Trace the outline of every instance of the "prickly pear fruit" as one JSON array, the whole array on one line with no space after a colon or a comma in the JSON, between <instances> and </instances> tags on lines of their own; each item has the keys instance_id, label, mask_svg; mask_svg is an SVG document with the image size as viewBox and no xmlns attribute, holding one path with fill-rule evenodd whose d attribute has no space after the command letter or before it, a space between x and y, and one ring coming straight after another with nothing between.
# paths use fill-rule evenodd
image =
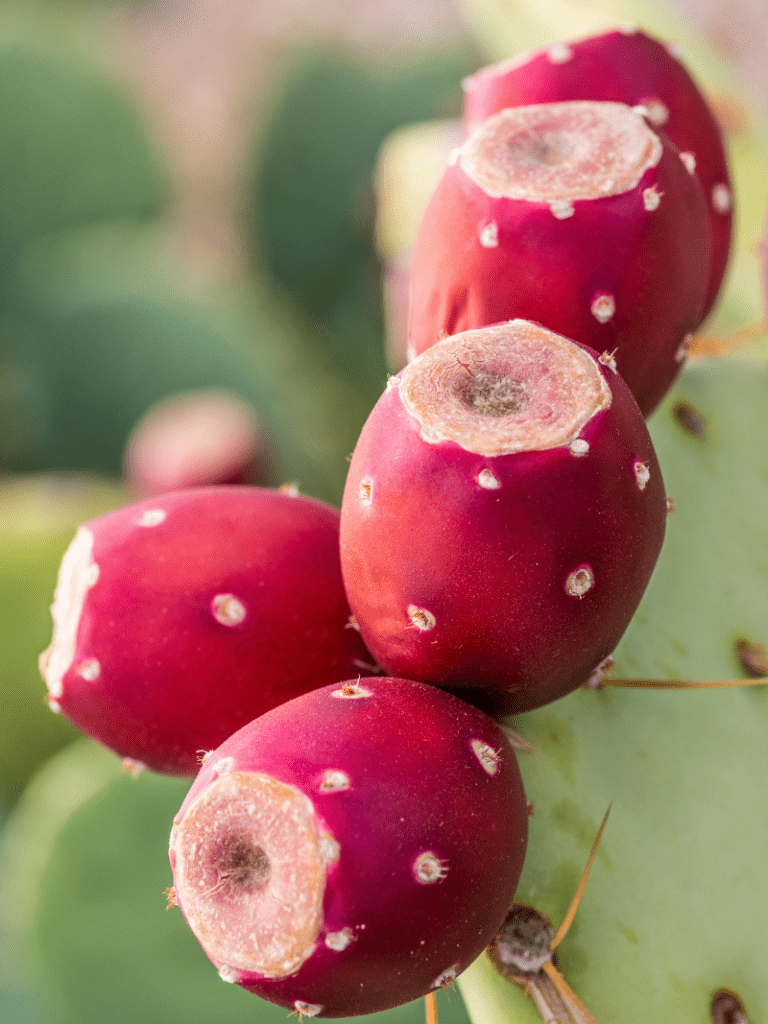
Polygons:
<instances>
[{"instance_id":1,"label":"prickly pear fruit","mask_svg":"<svg viewBox=\"0 0 768 1024\"><path fill-rule=\"evenodd\" d=\"M127 443L123 461L125 479L138 495L145 497L183 488L219 484L255 483L263 470L266 457L266 441L263 429L252 405L233 393L214 389L200 389L172 395L155 404L136 424Z\"/></svg>"},{"instance_id":2,"label":"prickly pear fruit","mask_svg":"<svg viewBox=\"0 0 768 1024\"><path fill-rule=\"evenodd\" d=\"M617 367L646 416L656 407L682 366L689 337L701 321L710 268L708 217L702 189L673 146L650 129L640 115L625 105L614 103L570 102L508 109L492 116L472 133L448 166L421 223L413 256L411 344L418 354L444 336L518 317L529 319L600 351L615 351Z\"/></svg>"},{"instance_id":3,"label":"prickly pear fruit","mask_svg":"<svg viewBox=\"0 0 768 1024\"><path fill-rule=\"evenodd\" d=\"M665 489L651 441L633 396L608 360L540 326L518 320L445 339L408 365L379 400L364 427L351 462L342 505L340 538L342 570L350 605L366 644L387 672L453 687L481 688L499 697L499 711L533 709L579 686L614 649L638 605L661 549L666 517Z\"/></svg>"},{"instance_id":4,"label":"prickly pear fruit","mask_svg":"<svg viewBox=\"0 0 768 1024\"><path fill-rule=\"evenodd\" d=\"M645 117L655 129L661 129L693 166L707 201L712 243L712 266L704 312L705 316L715 302L726 270L731 246L733 213L732 190L722 133L710 106L672 44L666 44L634 27L613 30L528 53L479 71L465 80L465 125L471 129L493 114L508 107L573 100L615 101L643 108Z\"/></svg>"},{"instance_id":5,"label":"prickly pear fruit","mask_svg":"<svg viewBox=\"0 0 768 1024\"><path fill-rule=\"evenodd\" d=\"M526 846L528 809L515 756L503 733L484 713L433 687L409 680L379 678L328 686L294 699L245 726L208 757L175 819L170 844L176 902L223 979L306 1016L333 1017L364 1014L402 1004L452 982L484 949L503 920L516 888Z\"/></svg>"},{"instance_id":6,"label":"prickly pear fruit","mask_svg":"<svg viewBox=\"0 0 768 1024\"><path fill-rule=\"evenodd\" d=\"M183 490L135 503L95 519L81 527L63 559L53 607L54 640L41 657L41 669L48 686L50 705L84 731L124 757L168 774L195 775L199 751L215 747L247 721L302 692L370 669L369 658L356 630L348 628L349 612L339 571L337 510L316 500L261 488L228 486Z\"/></svg>"}]
</instances>

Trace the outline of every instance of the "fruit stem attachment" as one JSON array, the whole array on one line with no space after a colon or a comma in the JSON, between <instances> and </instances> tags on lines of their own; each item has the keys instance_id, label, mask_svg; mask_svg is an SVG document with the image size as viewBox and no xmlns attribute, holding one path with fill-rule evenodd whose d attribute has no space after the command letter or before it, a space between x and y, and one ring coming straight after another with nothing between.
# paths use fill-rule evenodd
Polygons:
<instances>
[{"instance_id":1,"label":"fruit stem attachment","mask_svg":"<svg viewBox=\"0 0 768 1024\"><path fill-rule=\"evenodd\" d=\"M429 992L425 997L426 1024L438 1024L438 1018L435 992Z\"/></svg>"},{"instance_id":2,"label":"fruit stem attachment","mask_svg":"<svg viewBox=\"0 0 768 1024\"><path fill-rule=\"evenodd\" d=\"M578 887L567 913L557 932L550 943L550 950L554 951L568 932L574 918L585 889L607 822L613 802L610 802L594 841Z\"/></svg>"}]
</instances>

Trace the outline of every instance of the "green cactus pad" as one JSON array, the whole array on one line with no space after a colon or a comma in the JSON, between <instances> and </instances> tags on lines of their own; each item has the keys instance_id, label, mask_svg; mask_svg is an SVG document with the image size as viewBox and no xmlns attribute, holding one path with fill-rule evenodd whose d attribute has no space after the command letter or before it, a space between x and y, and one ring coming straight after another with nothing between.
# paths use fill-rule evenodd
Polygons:
<instances>
[{"instance_id":1,"label":"green cactus pad","mask_svg":"<svg viewBox=\"0 0 768 1024\"><path fill-rule=\"evenodd\" d=\"M581 690L543 709L516 718L515 725L536 748L519 756L528 797L534 806L527 859L517 899L544 912L557 928L567 911L605 809L613 801L611 816L576 919L559 950L563 975L601 1024L637 1024L638 1020L709 1022L709 999L722 986L741 996L751 1022L768 1017L768 991L763 952L768 944L768 887L764 862L768 843L768 809L763 792L768 766L768 688L746 686L724 690L648 691L606 687L597 692ZM688 369L650 423L669 494L675 503L661 557L651 584L616 654L615 678L747 679L733 648L736 640L768 641L768 479L763 451L768 429L768 371L764 367L711 362ZM541 1024L525 994L497 976L484 956L459 981L475 1024ZM703 436L684 429L674 411L683 401L696 410L704 424Z\"/></svg>"},{"instance_id":2,"label":"green cactus pad","mask_svg":"<svg viewBox=\"0 0 768 1024\"><path fill-rule=\"evenodd\" d=\"M31 240L78 225L116 217L144 217L157 213L164 202L165 186L133 111L112 85L74 61L26 46L5 44L0 50L0 94L4 97L0 117L0 262L6 267Z\"/></svg>"}]
</instances>

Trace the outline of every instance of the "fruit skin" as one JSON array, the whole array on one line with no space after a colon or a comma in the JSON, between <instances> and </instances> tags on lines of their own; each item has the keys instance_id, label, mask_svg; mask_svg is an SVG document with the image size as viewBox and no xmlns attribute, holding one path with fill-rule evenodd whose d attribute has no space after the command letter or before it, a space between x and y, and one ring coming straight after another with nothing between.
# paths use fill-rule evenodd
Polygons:
<instances>
[{"instance_id":1,"label":"fruit skin","mask_svg":"<svg viewBox=\"0 0 768 1024\"><path fill-rule=\"evenodd\" d=\"M338 551L338 511L311 498L256 487L222 486L178 491L138 502L91 520L81 528L65 557L54 604L54 641L41 658L41 670L49 686L49 703L72 723L120 755L163 773L192 776L197 772L199 752L216 746L247 721L305 690L371 670L370 659L356 631L348 627L349 612L341 580ZM83 605L77 615L78 586ZM69 612L76 621L63 622Z\"/></svg>"},{"instance_id":2,"label":"fruit skin","mask_svg":"<svg viewBox=\"0 0 768 1024\"><path fill-rule=\"evenodd\" d=\"M595 361L612 394L612 405L595 413L578 435L589 444L588 454L577 458L567 446L492 456L476 454L447 439L428 444L419 433L419 421L404 407L396 377L368 417L352 458L342 504L340 537L342 570L349 602L368 648L386 672L463 690L460 695L495 713L521 712L542 705L583 684L595 667L615 649L645 590L662 546L667 514L664 483L648 431L633 397L617 372ZM567 577L584 564L592 568L595 583L580 599L565 592ZM455 359L470 366L470 347L477 331L444 340L431 353L467 338ZM411 608L427 609L436 620L430 629L418 628L407 612ZM481 471L489 469L501 485L490 490L478 484ZM634 467L639 462L647 467L648 479L641 489ZM361 501L361 486L370 485L370 501ZM416 359L403 373L414 371L421 362Z\"/></svg>"},{"instance_id":3,"label":"fruit skin","mask_svg":"<svg viewBox=\"0 0 768 1024\"><path fill-rule=\"evenodd\" d=\"M711 273L702 319L709 313L719 293L729 260L733 227L733 194L722 132L708 102L671 44L666 44L639 29L616 29L520 56L481 70L463 81L465 126L468 131L502 108L569 100L599 100L623 102L631 106L647 106L649 124L663 131L680 152L694 153L696 173L707 201L712 249Z\"/></svg>"},{"instance_id":4,"label":"fruit skin","mask_svg":"<svg viewBox=\"0 0 768 1024\"><path fill-rule=\"evenodd\" d=\"M454 164L447 167L422 220L413 256L410 344L417 355L445 336L515 318L530 319L599 351L615 351L618 368L646 417L656 408L684 363L690 338L702 320L711 253L706 205L698 179L687 170L670 141L660 137L664 149L658 163L644 172L634 189L597 199L573 200L571 216L557 217L547 202L492 197L461 168L466 142ZM611 298L614 310L604 320L594 309L604 295ZM495 224L493 246L483 242L484 228Z\"/></svg>"},{"instance_id":5,"label":"fruit skin","mask_svg":"<svg viewBox=\"0 0 768 1024\"><path fill-rule=\"evenodd\" d=\"M188 809L218 780L217 764L226 761L228 773L263 773L297 789L311 800L318 834L330 833L339 845L338 860L327 868L320 928L314 950L294 974L283 978L268 978L246 970L227 977L252 992L289 1009L298 1009L297 1002L321 1008L317 1016L334 1017L369 1013L405 1003L432 990L442 975L445 985L479 955L495 933L514 895L527 843L528 809L515 755L499 728L484 713L433 687L405 679L374 678L347 684L353 696L344 698L340 686L327 686L286 703L241 729L207 759L177 815L170 849L171 866L178 872L179 825ZM442 877L426 885L416 881L413 864L425 850L436 853L442 865ZM342 791L323 792L318 783L328 769L347 774L350 785ZM354 938L343 950L332 949L324 939L348 928ZM177 887L177 903L186 911Z\"/></svg>"}]
</instances>

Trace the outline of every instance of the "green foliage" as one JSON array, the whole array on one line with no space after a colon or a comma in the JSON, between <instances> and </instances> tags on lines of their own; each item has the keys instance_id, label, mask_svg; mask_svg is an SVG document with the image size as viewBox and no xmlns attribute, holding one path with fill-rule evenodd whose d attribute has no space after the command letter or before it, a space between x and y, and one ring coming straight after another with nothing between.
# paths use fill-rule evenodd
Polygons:
<instances>
[{"instance_id":1,"label":"green foliage","mask_svg":"<svg viewBox=\"0 0 768 1024\"><path fill-rule=\"evenodd\" d=\"M116 90L75 64L52 54L9 44L0 50L0 95L4 96L0 114L0 264L4 274L29 242L41 236L109 218L150 216L160 211L166 187L132 111Z\"/></svg>"}]
</instances>

